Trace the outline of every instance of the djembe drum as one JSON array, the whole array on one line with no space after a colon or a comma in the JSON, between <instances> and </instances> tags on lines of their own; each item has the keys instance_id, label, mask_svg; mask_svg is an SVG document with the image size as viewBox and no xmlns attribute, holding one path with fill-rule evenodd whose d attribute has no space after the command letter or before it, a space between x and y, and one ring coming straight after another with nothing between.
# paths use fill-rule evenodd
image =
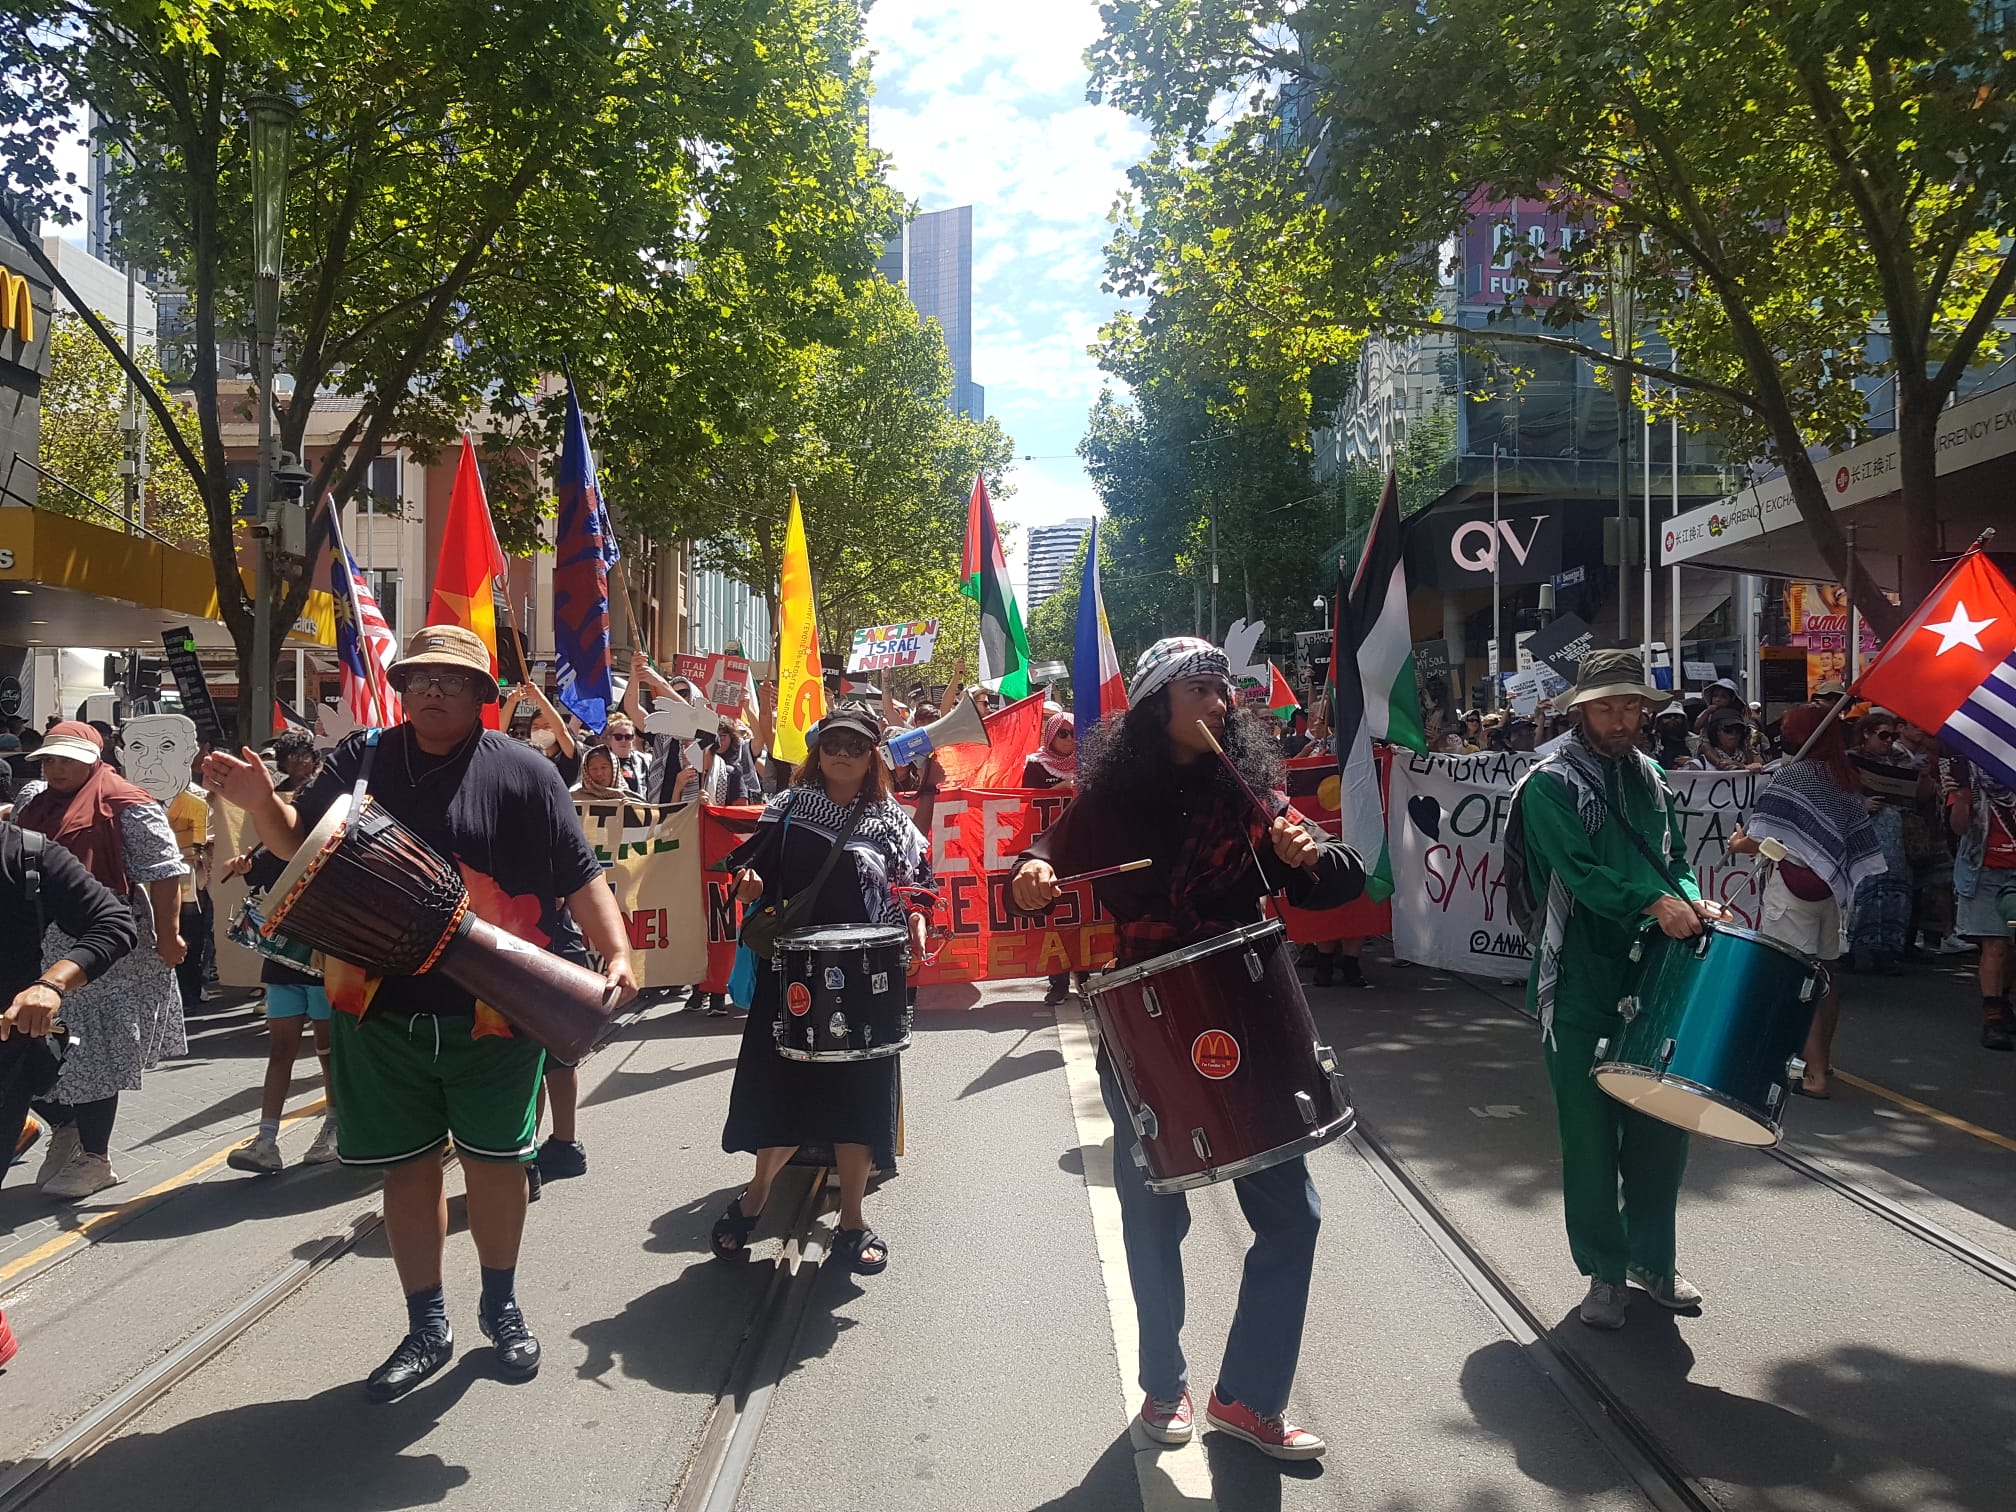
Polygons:
<instances>
[{"instance_id":1,"label":"djembe drum","mask_svg":"<svg viewBox=\"0 0 2016 1512\"><path fill-rule=\"evenodd\" d=\"M382 976L421 975L433 970L489 1005L564 1062L578 1062L605 1032L615 1005L615 991L601 976L498 929L470 912L468 891L452 865L368 797L355 808L350 794L340 796L309 834L269 893L272 904L263 926L266 936L289 939Z\"/></svg>"}]
</instances>

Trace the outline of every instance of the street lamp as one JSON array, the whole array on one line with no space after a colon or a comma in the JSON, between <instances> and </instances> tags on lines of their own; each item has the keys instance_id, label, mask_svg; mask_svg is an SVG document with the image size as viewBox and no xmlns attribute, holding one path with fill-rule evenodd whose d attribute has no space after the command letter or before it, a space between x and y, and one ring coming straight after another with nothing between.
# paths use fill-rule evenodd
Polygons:
<instances>
[{"instance_id":1,"label":"street lamp","mask_svg":"<svg viewBox=\"0 0 2016 1512\"><path fill-rule=\"evenodd\" d=\"M253 298L259 414L259 453L252 534L254 562L253 646L241 697L241 725L256 746L272 734L274 635L272 604L273 568L271 539L272 493L277 462L273 424L273 353L278 321L284 233L284 204L291 131L298 111L283 95L257 94L246 99L252 204Z\"/></svg>"},{"instance_id":2,"label":"street lamp","mask_svg":"<svg viewBox=\"0 0 2016 1512\"><path fill-rule=\"evenodd\" d=\"M1630 507L1628 456L1631 374L1620 364L1613 364L1613 388L1615 393L1618 429L1616 558L1618 590L1618 637L1621 642L1628 636L1629 583L1628 554ZM1636 330L1635 287L1636 232L1628 232L1608 249L1609 279L1608 297L1613 351L1621 357L1630 357Z\"/></svg>"}]
</instances>

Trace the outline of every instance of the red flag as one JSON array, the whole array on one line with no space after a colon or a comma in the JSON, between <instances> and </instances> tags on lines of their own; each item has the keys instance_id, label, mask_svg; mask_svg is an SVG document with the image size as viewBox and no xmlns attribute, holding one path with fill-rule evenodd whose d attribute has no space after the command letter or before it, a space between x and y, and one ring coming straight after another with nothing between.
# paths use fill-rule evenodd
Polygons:
<instances>
[{"instance_id":1,"label":"red flag","mask_svg":"<svg viewBox=\"0 0 2016 1512\"><path fill-rule=\"evenodd\" d=\"M996 789L1020 789L1027 758L1041 747L1045 694L1041 689L988 715L984 721L991 744L986 746L976 744L947 747L935 753L946 774L944 785Z\"/></svg>"},{"instance_id":2,"label":"red flag","mask_svg":"<svg viewBox=\"0 0 2016 1512\"><path fill-rule=\"evenodd\" d=\"M493 676L499 671L495 597L505 583L506 565L496 536L471 439L465 431L426 620L427 625L453 624L474 632L488 648ZM485 706L484 724L497 729L498 710L495 704Z\"/></svg>"},{"instance_id":3,"label":"red flag","mask_svg":"<svg viewBox=\"0 0 2016 1512\"><path fill-rule=\"evenodd\" d=\"M1977 546L1966 553L1907 621L1858 680L1853 691L1925 729L1995 773L2003 781L2016 786L2016 588Z\"/></svg>"}]
</instances>

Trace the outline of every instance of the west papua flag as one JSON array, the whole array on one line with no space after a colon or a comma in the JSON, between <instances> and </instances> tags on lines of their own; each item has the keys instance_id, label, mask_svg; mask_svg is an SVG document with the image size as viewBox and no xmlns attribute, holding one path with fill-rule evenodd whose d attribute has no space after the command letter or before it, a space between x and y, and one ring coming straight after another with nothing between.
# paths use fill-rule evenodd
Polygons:
<instances>
[{"instance_id":1,"label":"west papua flag","mask_svg":"<svg viewBox=\"0 0 2016 1512\"><path fill-rule=\"evenodd\" d=\"M1851 691L1936 734L1942 743L1973 760L2005 786L2016 787L2016 588L1976 545L1966 552L1864 672Z\"/></svg>"}]
</instances>

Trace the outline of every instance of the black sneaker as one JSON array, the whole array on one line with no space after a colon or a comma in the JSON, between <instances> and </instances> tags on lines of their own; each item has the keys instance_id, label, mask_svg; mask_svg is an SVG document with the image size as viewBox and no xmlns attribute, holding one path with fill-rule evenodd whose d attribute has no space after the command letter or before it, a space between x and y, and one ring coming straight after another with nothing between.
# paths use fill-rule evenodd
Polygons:
<instances>
[{"instance_id":1,"label":"black sneaker","mask_svg":"<svg viewBox=\"0 0 2016 1512\"><path fill-rule=\"evenodd\" d=\"M544 1179L539 1165L536 1160L531 1163L527 1163L524 1168L526 1173L528 1187L527 1204L539 1201L542 1195Z\"/></svg>"},{"instance_id":2,"label":"black sneaker","mask_svg":"<svg viewBox=\"0 0 2016 1512\"><path fill-rule=\"evenodd\" d=\"M499 1371L506 1379L521 1380L537 1375L541 1357L541 1348L519 1309L514 1305L494 1320L479 1310L479 1325L485 1337L492 1342Z\"/></svg>"},{"instance_id":3,"label":"black sneaker","mask_svg":"<svg viewBox=\"0 0 2016 1512\"><path fill-rule=\"evenodd\" d=\"M1984 1018L1981 1033L1981 1044L1984 1049L2003 1052L2016 1051L2016 1033L2012 1033L2012 1021L2006 1016Z\"/></svg>"},{"instance_id":4,"label":"black sneaker","mask_svg":"<svg viewBox=\"0 0 2016 1512\"><path fill-rule=\"evenodd\" d=\"M534 1165L544 1180L559 1180L586 1175L587 1163L584 1145L578 1141L564 1141L555 1136L549 1136L540 1146Z\"/></svg>"},{"instance_id":5,"label":"black sneaker","mask_svg":"<svg viewBox=\"0 0 2016 1512\"><path fill-rule=\"evenodd\" d=\"M364 1386L368 1397L376 1402L390 1402L412 1390L448 1363L453 1354L452 1331L409 1333L382 1365L368 1376Z\"/></svg>"}]
</instances>

